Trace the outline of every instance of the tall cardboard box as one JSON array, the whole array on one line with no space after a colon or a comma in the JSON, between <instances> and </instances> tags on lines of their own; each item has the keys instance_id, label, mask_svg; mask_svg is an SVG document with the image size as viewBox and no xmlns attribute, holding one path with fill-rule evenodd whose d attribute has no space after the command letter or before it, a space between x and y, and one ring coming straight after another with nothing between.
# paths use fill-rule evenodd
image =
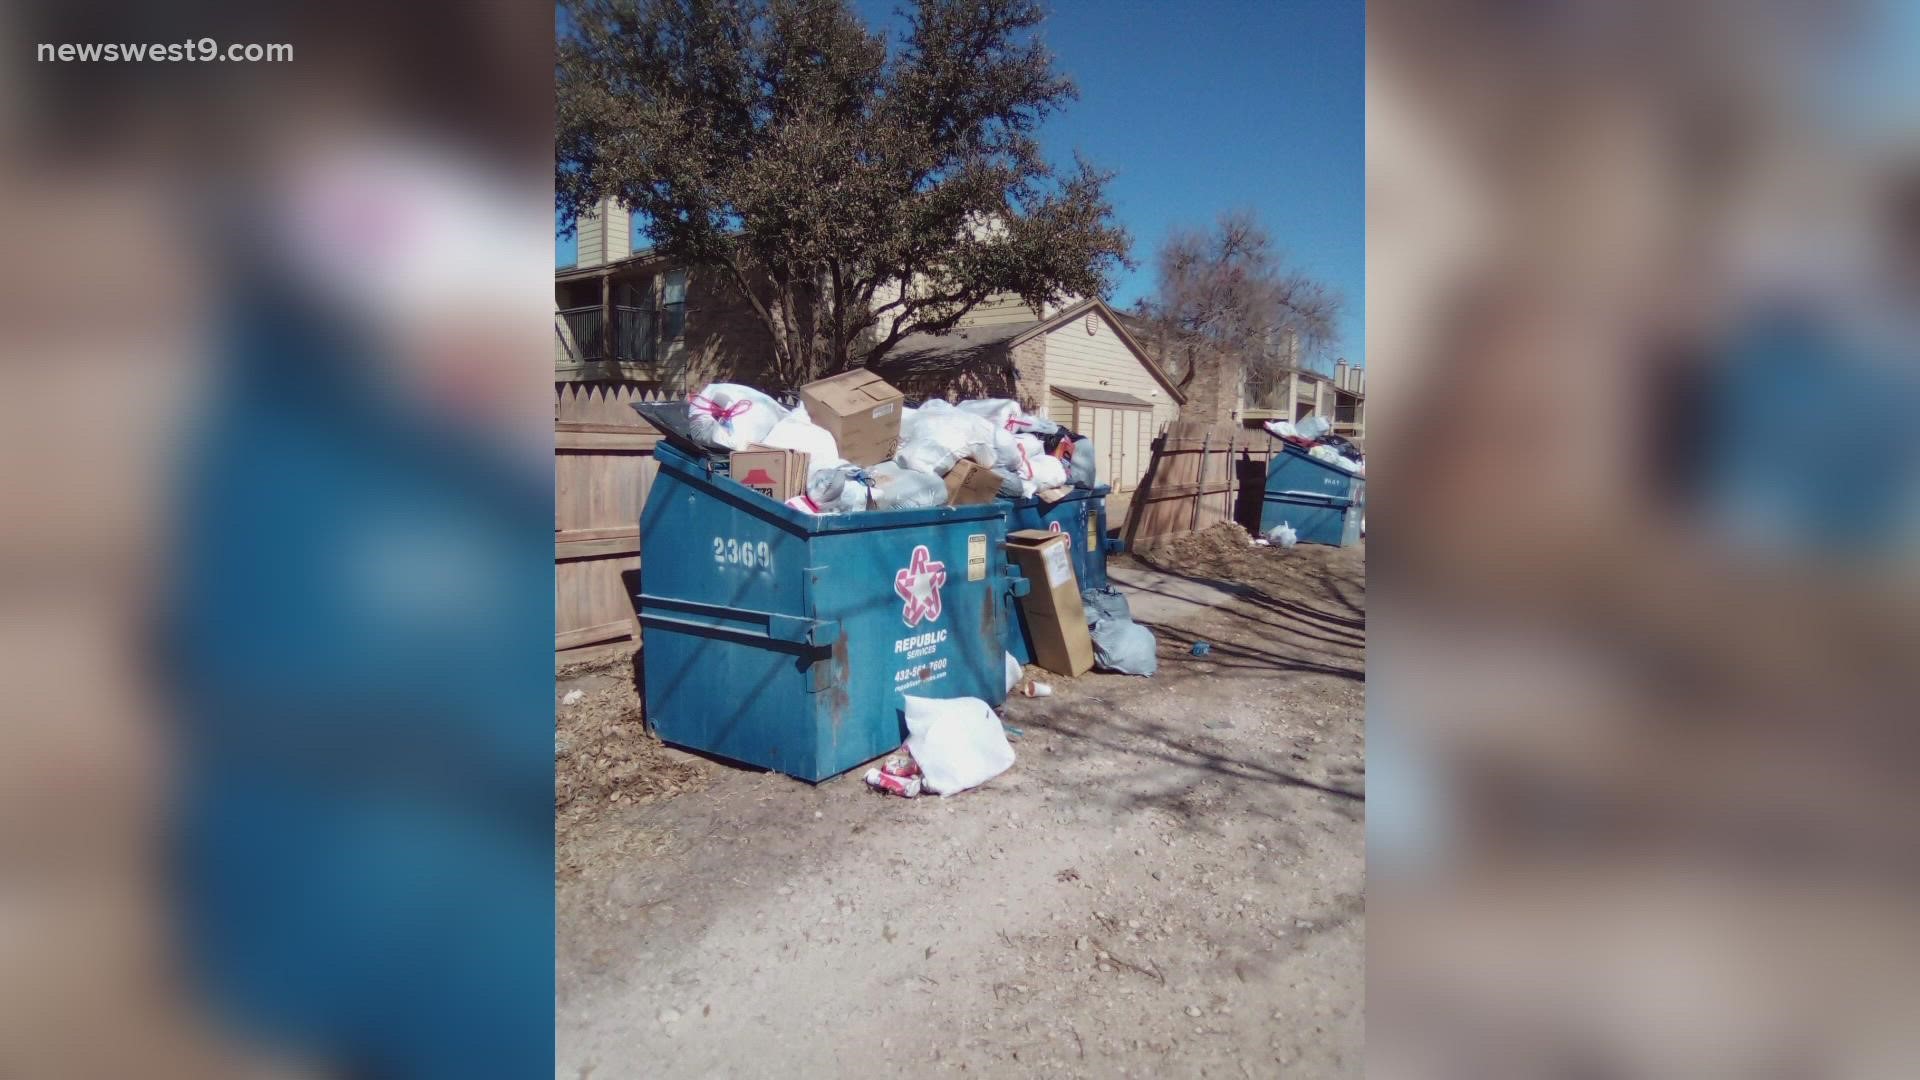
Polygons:
<instances>
[{"instance_id":1,"label":"tall cardboard box","mask_svg":"<svg viewBox=\"0 0 1920 1080\"><path fill-rule=\"evenodd\" d=\"M1039 530L1020 530L1008 533L1008 551L1024 577L1032 583L1028 594L1020 599L1020 608L1037 665L1067 676L1080 675L1093 667L1093 650L1078 583L1076 579L1067 534Z\"/></svg>"},{"instance_id":2,"label":"tall cardboard box","mask_svg":"<svg viewBox=\"0 0 1920 1080\"><path fill-rule=\"evenodd\" d=\"M859 369L803 385L798 392L810 420L833 435L841 455L855 465L872 466L892 458L898 445L904 395L873 372Z\"/></svg>"},{"instance_id":3,"label":"tall cardboard box","mask_svg":"<svg viewBox=\"0 0 1920 1080\"><path fill-rule=\"evenodd\" d=\"M746 450L733 452L729 459L729 476L734 480L780 503L806 490L808 455L798 450L778 449L755 445Z\"/></svg>"},{"instance_id":4,"label":"tall cardboard box","mask_svg":"<svg viewBox=\"0 0 1920 1080\"><path fill-rule=\"evenodd\" d=\"M990 469L971 460L962 458L945 477L948 494L947 504L953 506L977 505L992 501L998 495L1003 479Z\"/></svg>"}]
</instances>

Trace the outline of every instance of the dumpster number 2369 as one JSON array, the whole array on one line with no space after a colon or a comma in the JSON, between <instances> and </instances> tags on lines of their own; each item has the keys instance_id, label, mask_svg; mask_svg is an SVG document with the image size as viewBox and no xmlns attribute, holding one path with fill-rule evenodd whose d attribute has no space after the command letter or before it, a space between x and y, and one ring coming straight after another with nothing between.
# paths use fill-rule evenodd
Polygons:
<instances>
[{"instance_id":1,"label":"dumpster number 2369","mask_svg":"<svg viewBox=\"0 0 1920 1080\"><path fill-rule=\"evenodd\" d=\"M731 539L714 538L712 542L716 564L740 565L749 568L769 568L771 563L770 550L767 542L756 543Z\"/></svg>"}]
</instances>

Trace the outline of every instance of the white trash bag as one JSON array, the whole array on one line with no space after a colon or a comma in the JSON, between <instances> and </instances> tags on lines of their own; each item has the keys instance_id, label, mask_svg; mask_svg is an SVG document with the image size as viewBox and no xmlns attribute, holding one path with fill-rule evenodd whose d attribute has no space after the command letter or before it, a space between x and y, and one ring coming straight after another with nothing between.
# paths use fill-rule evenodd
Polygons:
<instances>
[{"instance_id":1,"label":"white trash bag","mask_svg":"<svg viewBox=\"0 0 1920 1080\"><path fill-rule=\"evenodd\" d=\"M1332 426L1331 422L1324 417L1316 414L1299 421L1295 425L1297 436L1310 441L1319 439L1330 431Z\"/></svg>"},{"instance_id":2,"label":"white trash bag","mask_svg":"<svg viewBox=\"0 0 1920 1080\"><path fill-rule=\"evenodd\" d=\"M958 410L982 417L998 430L1007 430L1008 422L1020 413L1018 403L1010 399L978 399L960 402L955 406Z\"/></svg>"},{"instance_id":3,"label":"white trash bag","mask_svg":"<svg viewBox=\"0 0 1920 1080\"><path fill-rule=\"evenodd\" d=\"M1070 481L1066 464L1056 457L1044 453L1028 462L1032 473L1031 478L1037 489L1042 490L1067 485Z\"/></svg>"},{"instance_id":4,"label":"white trash bag","mask_svg":"<svg viewBox=\"0 0 1920 1080\"><path fill-rule=\"evenodd\" d=\"M1006 691L1011 693L1020 680L1023 672L1022 666L1009 651L1005 656L1005 669Z\"/></svg>"},{"instance_id":5,"label":"white trash bag","mask_svg":"<svg viewBox=\"0 0 1920 1080\"><path fill-rule=\"evenodd\" d=\"M938 475L906 469L893 462L884 462L868 471L872 481L872 497L876 509L899 509L941 506L946 503L948 495L944 481Z\"/></svg>"},{"instance_id":6,"label":"white trash bag","mask_svg":"<svg viewBox=\"0 0 1920 1080\"><path fill-rule=\"evenodd\" d=\"M893 458L893 463L903 469L943 478L966 455L960 450L930 439L915 438L909 441L903 442Z\"/></svg>"},{"instance_id":7,"label":"white trash bag","mask_svg":"<svg viewBox=\"0 0 1920 1080\"><path fill-rule=\"evenodd\" d=\"M1359 463L1354 462L1329 446L1318 445L1309 449L1308 453L1311 458L1342 469L1349 472L1359 473L1363 471Z\"/></svg>"},{"instance_id":8,"label":"white trash bag","mask_svg":"<svg viewBox=\"0 0 1920 1080\"><path fill-rule=\"evenodd\" d=\"M811 422L803 403L787 414L759 441L761 445L772 448L797 450L807 455L807 472L830 469L844 463L832 434L825 429Z\"/></svg>"},{"instance_id":9,"label":"white trash bag","mask_svg":"<svg viewBox=\"0 0 1920 1080\"><path fill-rule=\"evenodd\" d=\"M934 443L960 457L967 457L990 469L995 463L993 425L982 417L965 411L941 399L933 399L926 402L902 421L901 438L903 443L924 441Z\"/></svg>"},{"instance_id":10,"label":"white trash bag","mask_svg":"<svg viewBox=\"0 0 1920 1080\"><path fill-rule=\"evenodd\" d=\"M739 384L713 383L689 399L689 432L695 440L705 445L728 450L744 450L762 441L787 414L787 410L761 391Z\"/></svg>"},{"instance_id":11,"label":"white trash bag","mask_svg":"<svg viewBox=\"0 0 1920 1080\"><path fill-rule=\"evenodd\" d=\"M1271 544L1290 549L1297 543L1297 532L1287 522L1283 522L1267 532L1266 537Z\"/></svg>"},{"instance_id":12,"label":"white trash bag","mask_svg":"<svg viewBox=\"0 0 1920 1080\"><path fill-rule=\"evenodd\" d=\"M903 695L908 750L921 770L925 789L944 796L971 789L1003 773L1013 765L1016 757L998 717L985 701L970 697L942 700Z\"/></svg>"},{"instance_id":13,"label":"white trash bag","mask_svg":"<svg viewBox=\"0 0 1920 1080\"><path fill-rule=\"evenodd\" d=\"M863 511L869 508L871 489L865 479L868 475L864 470L845 464L813 471L809 476L806 492L789 500L787 505L796 509L816 514L831 514Z\"/></svg>"}]
</instances>

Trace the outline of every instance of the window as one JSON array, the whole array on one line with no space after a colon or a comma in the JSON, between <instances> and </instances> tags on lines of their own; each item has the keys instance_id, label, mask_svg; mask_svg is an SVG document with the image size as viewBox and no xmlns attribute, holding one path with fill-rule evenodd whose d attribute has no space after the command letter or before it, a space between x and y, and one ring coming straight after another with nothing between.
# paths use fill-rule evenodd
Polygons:
<instances>
[{"instance_id":1,"label":"window","mask_svg":"<svg viewBox=\"0 0 1920 1080\"><path fill-rule=\"evenodd\" d=\"M664 276L661 295L662 327L663 341L670 342L682 338L684 331L687 285L687 270L672 270Z\"/></svg>"}]
</instances>

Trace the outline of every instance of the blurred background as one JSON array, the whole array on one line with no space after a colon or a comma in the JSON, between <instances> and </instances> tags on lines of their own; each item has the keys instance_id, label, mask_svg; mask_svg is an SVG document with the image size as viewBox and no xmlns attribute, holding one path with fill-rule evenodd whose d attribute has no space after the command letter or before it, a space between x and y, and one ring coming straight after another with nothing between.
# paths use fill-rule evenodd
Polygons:
<instances>
[{"instance_id":1,"label":"blurred background","mask_svg":"<svg viewBox=\"0 0 1920 1080\"><path fill-rule=\"evenodd\" d=\"M10 701L0 733L0 1076L541 1076L551 1064L551 651L549 418L552 15L536 5L35 1L0 8L0 434L5 443L0 665ZM292 46L288 61L49 61L36 46L202 42Z\"/></svg>"},{"instance_id":2,"label":"blurred background","mask_svg":"<svg viewBox=\"0 0 1920 1080\"><path fill-rule=\"evenodd\" d=\"M1916 682L1920 680L1920 366L1920 5L1866 1L1737 3L1585 0L1529 5L1379 0L1369 5L1368 147L1374 612L1369 656L1370 1073L1398 1077L1910 1077L1920 1066L1920 954L1916 954Z\"/></svg>"}]
</instances>

